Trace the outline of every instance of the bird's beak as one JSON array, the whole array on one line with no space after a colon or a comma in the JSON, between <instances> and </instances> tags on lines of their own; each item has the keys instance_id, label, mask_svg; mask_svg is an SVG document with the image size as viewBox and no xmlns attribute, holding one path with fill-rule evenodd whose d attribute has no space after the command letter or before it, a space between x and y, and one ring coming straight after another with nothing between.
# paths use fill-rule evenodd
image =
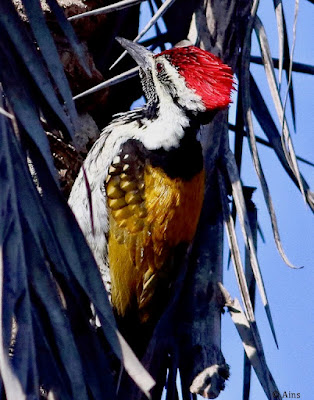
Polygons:
<instances>
[{"instance_id":1,"label":"bird's beak","mask_svg":"<svg viewBox=\"0 0 314 400\"><path fill-rule=\"evenodd\" d=\"M153 53L148 50L144 47L138 44L124 38L118 37L116 37L116 39L126 50L129 53L139 66L141 68L144 70L151 69L152 66L151 61L153 54Z\"/></svg>"}]
</instances>

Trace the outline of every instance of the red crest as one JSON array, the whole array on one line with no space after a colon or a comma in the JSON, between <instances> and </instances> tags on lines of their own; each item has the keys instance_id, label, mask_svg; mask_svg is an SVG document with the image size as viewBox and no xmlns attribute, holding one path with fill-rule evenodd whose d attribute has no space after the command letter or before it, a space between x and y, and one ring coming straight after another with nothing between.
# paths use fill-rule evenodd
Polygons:
<instances>
[{"instance_id":1,"label":"red crest","mask_svg":"<svg viewBox=\"0 0 314 400\"><path fill-rule=\"evenodd\" d=\"M206 51L193 46L179 47L164 51L157 56L164 55L176 67L178 71L184 78L188 87L194 90L201 98L207 110L226 108L231 101L230 97L233 86L233 74L231 68L225 64L216 56Z\"/></svg>"}]
</instances>

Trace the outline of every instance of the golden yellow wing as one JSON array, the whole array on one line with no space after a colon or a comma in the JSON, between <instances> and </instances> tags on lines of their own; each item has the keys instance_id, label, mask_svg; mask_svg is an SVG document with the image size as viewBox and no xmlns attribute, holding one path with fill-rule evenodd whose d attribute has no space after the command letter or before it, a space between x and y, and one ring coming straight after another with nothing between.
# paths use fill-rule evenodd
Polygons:
<instances>
[{"instance_id":1,"label":"golden yellow wing","mask_svg":"<svg viewBox=\"0 0 314 400\"><path fill-rule=\"evenodd\" d=\"M149 319L151 302L157 286L160 281L165 282L172 272L167 269L170 265L167 261L172 251L178 244L190 242L194 235L202 206L204 187L204 171L199 172L189 180L185 180L179 177L170 178L161 167L153 167L143 155L125 152L121 152L111 166L106 183L106 190L108 201L110 227L108 241L108 251L112 288L112 303L118 315L123 316L132 308L137 308L140 320L144 322Z\"/></svg>"}]
</instances>

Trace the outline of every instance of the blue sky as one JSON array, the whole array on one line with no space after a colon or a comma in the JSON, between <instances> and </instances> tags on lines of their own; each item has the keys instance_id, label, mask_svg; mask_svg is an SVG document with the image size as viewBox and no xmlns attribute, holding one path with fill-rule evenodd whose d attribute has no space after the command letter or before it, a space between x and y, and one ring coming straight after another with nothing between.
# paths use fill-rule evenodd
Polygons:
<instances>
[{"instance_id":1,"label":"blue sky","mask_svg":"<svg viewBox=\"0 0 314 400\"><path fill-rule=\"evenodd\" d=\"M282 242L288 256L293 263L305 267L301 270L291 270L282 261L275 247L270 224L261 190L257 181L246 144L242 172L243 183L259 188L252 197L258 209L258 217L267 243L258 242L258 254L270 303L279 345L279 351L274 344L261 302L257 295L256 316L265 350L267 362L281 392L300 393L300 399L313 399L314 365L314 313L311 306L314 299L314 233L313 214L304 203L301 195L282 169L276 157L270 149L259 146L261 160L270 189L277 214ZM313 134L314 130L314 99L313 95L314 77L295 73L293 78L296 101L297 131L292 134L297 154L313 162L314 158ZM223 336L222 347L226 358L231 366L232 374L225 391L219 398L223 400L241 398L243 372L241 343L229 316L225 315L223 319ZM305 0L301 0L297 28L297 37L294 60L298 62L314 65L314 31L313 26L314 6ZM272 10L272 2L261 1L258 13L264 24L270 43L273 56L277 58L278 50L277 33L274 14ZM251 69L266 98L270 97L263 67L254 65ZM294 14L294 2L284 1L290 43L292 43L292 30ZM251 400L265 400L265 395L253 373ZM225 285L233 295L238 297L232 270L225 273ZM300 162L300 168L312 188L314 187L314 169ZM255 55L259 55L255 39L252 47ZM257 128L256 134L263 136L262 132ZM274 120L278 120L273 110Z\"/></svg>"},{"instance_id":2,"label":"blue sky","mask_svg":"<svg viewBox=\"0 0 314 400\"><path fill-rule=\"evenodd\" d=\"M305 204L300 193L282 168L272 150L259 145L260 157L269 186L277 215L282 243L290 260L296 265L305 267L301 270L292 270L285 265L277 251L273 239L270 222L261 190L251 160L245 138L242 178L245 185L258 187L252 198L258 209L258 219L267 243L258 242L258 255L269 300L279 344L279 351L275 346L259 296L256 302L256 316L264 347L267 362L281 392L300 393L300 398L306 400L313 399L314 365L314 313L313 309L314 297L314 222L313 214ZM296 152L299 155L314 162L314 143L313 138L314 128L314 76L295 73L293 77L296 103L296 112L297 130L293 133L289 105L287 111ZM226 359L231 367L231 375L224 392L220 395L219 400L236 400L242 398L243 364L243 350L241 341L227 312L222 318L222 349ZM300 0L294 61L314 65L314 5L306 0ZM261 0L258 14L264 24L269 40L273 57L278 57L278 45L275 15L272 1ZM251 69L265 98L271 99L263 67L253 65ZM224 284L233 297L240 298L232 267L224 273ZM291 46L294 14L294 2L285 0L284 4L289 38ZM266 396L253 372L252 377L251 400L264 400ZM313 190L314 187L314 168L300 163L300 169ZM268 103L276 124L278 120L270 99ZM253 54L259 55L257 41L253 39ZM256 124L256 133L264 138L264 135ZM227 264L228 251L226 246L225 259ZM143 18L147 17L147 12L143 11ZM282 92L285 96L285 83ZM229 140L233 143L232 134ZM231 119L233 114L232 109L230 113ZM142 18L141 25L145 24Z\"/></svg>"},{"instance_id":3,"label":"blue sky","mask_svg":"<svg viewBox=\"0 0 314 400\"><path fill-rule=\"evenodd\" d=\"M244 184L258 188L253 197L258 210L258 217L267 243L258 242L258 255L270 303L279 345L279 351L274 344L261 302L257 295L256 316L266 355L267 362L281 392L300 393L300 399L313 399L314 365L314 313L311 306L314 298L313 290L314 284L314 226L312 213L304 203L302 197L292 182L286 175L276 157L270 149L259 146L261 160L271 192L279 223L279 227L283 245L290 260L298 266L304 266L303 270L291 270L284 264L275 247L270 224L262 193L255 175L246 142L242 172ZM313 96L314 76L295 73L293 78L296 102L296 114L297 126L296 133L292 133L297 154L309 160L314 161L313 127L314 123L314 100ZM223 337L222 346L225 356L231 367L231 377L224 392L218 397L222 400L241 399L243 371L241 343L229 316L223 315ZM294 60L298 62L314 65L314 55L313 28L314 6L305 0L301 0L297 28L297 37ZM261 1L258 15L262 20L268 36L273 56L277 58L278 50L277 31L275 27L275 18L271 2ZM253 65L251 69L265 97L270 98L268 87L263 67ZM294 2L284 2L290 41L292 44L292 30L294 14ZM258 400L265 399L265 395L253 372L251 399ZM235 283L234 275L231 269L225 273L225 285L233 295L239 297ZM314 169L300 162L300 168L312 188L314 187ZM268 101L274 120L278 120L271 101ZM253 39L253 53L259 55L257 43ZM257 125L256 132L259 136L264 136ZM285 95L285 84L282 94ZM288 106L288 119L290 113Z\"/></svg>"}]
</instances>

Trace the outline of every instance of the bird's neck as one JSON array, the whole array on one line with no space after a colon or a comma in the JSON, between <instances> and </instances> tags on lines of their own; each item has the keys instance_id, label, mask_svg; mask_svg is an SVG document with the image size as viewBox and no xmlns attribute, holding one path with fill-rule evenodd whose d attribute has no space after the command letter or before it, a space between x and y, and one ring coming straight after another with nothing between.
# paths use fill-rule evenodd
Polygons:
<instances>
[{"instance_id":1,"label":"bird's neck","mask_svg":"<svg viewBox=\"0 0 314 400\"><path fill-rule=\"evenodd\" d=\"M170 151L175 157L178 152L181 160L182 150L186 149L186 155L188 156L188 148L197 142L196 137L199 126L198 119L187 113L173 102L153 104L149 103L142 108L137 109L124 113L118 114L112 122L103 132L90 151L84 163L87 174L91 179L90 185L92 186L104 181L108 169L113 159L118 153L122 145L127 141L133 139L139 141L147 151L166 155ZM182 143L188 144L182 147Z\"/></svg>"},{"instance_id":2,"label":"bird's neck","mask_svg":"<svg viewBox=\"0 0 314 400\"><path fill-rule=\"evenodd\" d=\"M144 108L145 112L150 116L146 119L144 129L139 130L134 138L140 140L148 150L160 150L158 149L168 150L179 147L182 140L186 134L193 135L193 137L196 141L196 134L199 128L199 124L196 116L188 112L178 104L175 103L172 98L165 98L157 104L148 103Z\"/></svg>"}]
</instances>

